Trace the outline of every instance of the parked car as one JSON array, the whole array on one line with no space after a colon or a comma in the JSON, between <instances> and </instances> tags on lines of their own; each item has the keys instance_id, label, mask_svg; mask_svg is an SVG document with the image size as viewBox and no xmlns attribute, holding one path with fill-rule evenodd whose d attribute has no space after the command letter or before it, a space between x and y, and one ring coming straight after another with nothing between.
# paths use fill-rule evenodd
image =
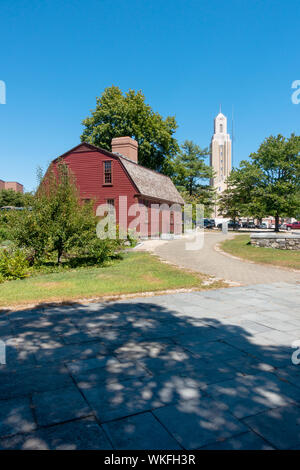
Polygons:
<instances>
[{"instance_id":1,"label":"parked car","mask_svg":"<svg viewBox=\"0 0 300 470\"><path fill-rule=\"evenodd\" d=\"M17 211L21 211L26 209L31 211L32 209L32 207L23 207L7 206L2 206L4 207L0 207L0 210L3 211L8 211L12 210Z\"/></svg>"},{"instance_id":2,"label":"parked car","mask_svg":"<svg viewBox=\"0 0 300 470\"><path fill-rule=\"evenodd\" d=\"M258 225L258 228L261 229L268 229L268 225L266 223L262 223Z\"/></svg>"},{"instance_id":3,"label":"parked car","mask_svg":"<svg viewBox=\"0 0 300 470\"><path fill-rule=\"evenodd\" d=\"M214 219L204 219L204 228L211 229L215 227L215 223Z\"/></svg>"},{"instance_id":4,"label":"parked car","mask_svg":"<svg viewBox=\"0 0 300 470\"><path fill-rule=\"evenodd\" d=\"M298 222L289 223L285 224L287 229L287 230L300 229L300 221L296 221Z\"/></svg>"},{"instance_id":5,"label":"parked car","mask_svg":"<svg viewBox=\"0 0 300 470\"><path fill-rule=\"evenodd\" d=\"M253 229L256 228L256 224L255 226L254 222L244 222L242 225L243 228Z\"/></svg>"},{"instance_id":6,"label":"parked car","mask_svg":"<svg viewBox=\"0 0 300 470\"><path fill-rule=\"evenodd\" d=\"M228 229L239 229L241 226L239 222L230 220L228 223ZM220 223L217 226L218 229L222 229L222 225L224 224Z\"/></svg>"}]
</instances>

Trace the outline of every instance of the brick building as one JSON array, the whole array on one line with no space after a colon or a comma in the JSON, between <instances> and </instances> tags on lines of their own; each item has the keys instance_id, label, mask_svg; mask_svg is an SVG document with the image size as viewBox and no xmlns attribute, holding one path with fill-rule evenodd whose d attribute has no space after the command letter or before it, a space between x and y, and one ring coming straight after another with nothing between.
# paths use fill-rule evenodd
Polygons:
<instances>
[{"instance_id":1,"label":"brick building","mask_svg":"<svg viewBox=\"0 0 300 470\"><path fill-rule=\"evenodd\" d=\"M24 188L23 185L17 182L6 182L2 180L0 180L0 190L7 189L11 189L17 192L23 193L24 192Z\"/></svg>"}]
</instances>

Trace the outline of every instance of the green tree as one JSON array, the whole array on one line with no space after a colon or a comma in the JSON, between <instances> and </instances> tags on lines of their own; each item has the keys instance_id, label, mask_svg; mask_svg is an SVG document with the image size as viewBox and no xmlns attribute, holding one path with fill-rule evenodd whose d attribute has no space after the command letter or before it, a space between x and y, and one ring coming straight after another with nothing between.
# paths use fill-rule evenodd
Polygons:
<instances>
[{"instance_id":1,"label":"green tree","mask_svg":"<svg viewBox=\"0 0 300 470\"><path fill-rule=\"evenodd\" d=\"M207 183L213 175L213 169L205 163L205 159L209 156L209 150L206 148L203 149L191 141L186 140L181 147L180 150L173 161L173 177L175 184L182 195L185 201L194 204L203 204L205 208L205 216L209 216L214 205L215 193L214 189Z\"/></svg>"},{"instance_id":2,"label":"green tree","mask_svg":"<svg viewBox=\"0 0 300 470\"><path fill-rule=\"evenodd\" d=\"M222 193L219 197L218 201L218 205L219 213L223 216L229 218L235 222L242 214L240 201L237 194L234 191L232 187L227 187Z\"/></svg>"},{"instance_id":3,"label":"green tree","mask_svg":"<svg viewBox=\"0 0 300 470\"><path fill-rule=\"evenodd\" d=\"M32 197L33 197L32 193L24 193L17 192L11 189L2 189L0 192L0 207L9 206L20 207L29 206L32 201Z\"/></svg>"},{"instance_id":4,"label":"green tree","mask_svg":"<svg viewBox=\"0 0 300 470\"><path fill-rule=\"evenodd\" d=\"M91 204L85 205L81 204L74 179L66 164L59 162L56 171L51 167L41 182L32 204L32 210L26 210L19 214L14 214L14 227L13 236L18 246L32 249L33 258L41 260L47 253L56 252L57 263L60 264L63 254L70 253L73 249L84 251L92 244L94 252L96 245L102 242L96 238L96 225L97 221Z\"/></svg>"},{"instance_id":5,"label":"green tree","mask_svg":"<svg viewBox=\"0 0 300 470\"><path fill-rule=\"evenodd\" d=\"M229 217L234 220L239 217L251 217L260 219L266 215L267 211L264 199L261 197L260 190L257 189L257 183L261 177L261 170L256 166L247 161L243 161L240 168L232 170L232 171L226 181L227 185L227 189L218 197L218 205L220 214L226 217Z\"/></svg>"},{"instance_id":6,"label":"green tree","mask_svg":"<svg viewBox=\"0 0 300 470\"><path fill-rule=\"evenodd\" d=\"M271 136L262 143L257 152L250 155L251 161L242 161L239 169L235 171L230 175L229 180L231 191L232 203L237 202L242 213L260 218L267 215L273 215L275 218L275 231L279 231L279 222L281 217L293 217L299 212L300 168L300 137L292 134L290 138L286 138L281 135L275 136Z\"/></svg>"},{"instance_id":7,"label":"green tree","mask_svg":"<svg viewBox=\"0 0 300 470\"><path fill-rule=\"evenodd\" d=\"M127 136L134 138L139 143L139 163L149 168L169 174L171 170L170 161L175 155L178 149L178 145L174 135L177 128L175 117L169 116L164 119L159 113L153 111L151 107L145 102L145 97L141 91L129 90L127 93L123 94L119 87L113 86L105 89L101 97L96 97L96 106L95 110L91 112L91 116L84 119L82 123L85 127L80 139L110 151L112 138L116 137Z\"/></svg>"}]
</instances>

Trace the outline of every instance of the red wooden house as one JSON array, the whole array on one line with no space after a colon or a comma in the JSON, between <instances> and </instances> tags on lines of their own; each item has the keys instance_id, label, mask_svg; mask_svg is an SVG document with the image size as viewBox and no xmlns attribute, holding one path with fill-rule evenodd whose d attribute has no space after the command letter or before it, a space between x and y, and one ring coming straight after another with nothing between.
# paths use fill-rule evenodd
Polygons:
<instances>
[{"instance_id":1,"label":"red wooden house","mask_svg":"<svg viewBox=\"0 0 300 470\"><path fill-rule=\"evenodd\" d=\"M149 214L147 230L148 234L156 232L164 232L162 217L165 209L174 205L181 206L184 202L170 178L158 172L149 169L138 164L138 143L130 137L121 137L112 139L112 152L105 150L84 142L73 148L53 161L51 165L55 165L62 159L68 166L75 178L82 201L93 200L96 208L101 204L107 203L114 206L116 211L116 223L126 230L136 216L130 208L133 204L139 203L143 205ZM164 204L163 208L151 209L159 211L159 227L155 227L150 230L151 218L149 208L154 205ZM121 196L127 196L127 209L120 201ZM174 231L174 213L171 211L171 232Z\"/></svg>"}]
</instances>

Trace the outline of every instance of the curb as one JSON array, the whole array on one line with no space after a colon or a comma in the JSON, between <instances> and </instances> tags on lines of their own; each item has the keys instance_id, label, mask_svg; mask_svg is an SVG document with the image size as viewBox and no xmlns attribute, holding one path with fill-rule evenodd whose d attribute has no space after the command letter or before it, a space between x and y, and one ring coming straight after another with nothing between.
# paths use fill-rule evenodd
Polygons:
<instances>
[{"instance_id":1,"label":"curb","mask_svg":"<svg viewBox=\"0 0 300 470\"><path fill-rule=\"evenodd\" d=\"M90 303L98 303L107 302L130 299L141 297L151 297L170 294L184 293L199 292L203 292L208 290L225 289L229 287L235 287L228 285L229 286L218 287L214 289L213 288L209 289L205 288L209 284L205 284L204 288L198 287L190 288L168 289L167 290L155 291L139 292L127 294L106 295L100 297L88 298L83 298L66 300L46 302L35 303L29 304L23 304L14 306L10 306L0 307L0 314L9 314L9 313L21 310L44 309L52 307L63 306L74 306L78 304L84 305ZM217 279L213 279L213 282Z\"/></svg>"}]
</instances>

